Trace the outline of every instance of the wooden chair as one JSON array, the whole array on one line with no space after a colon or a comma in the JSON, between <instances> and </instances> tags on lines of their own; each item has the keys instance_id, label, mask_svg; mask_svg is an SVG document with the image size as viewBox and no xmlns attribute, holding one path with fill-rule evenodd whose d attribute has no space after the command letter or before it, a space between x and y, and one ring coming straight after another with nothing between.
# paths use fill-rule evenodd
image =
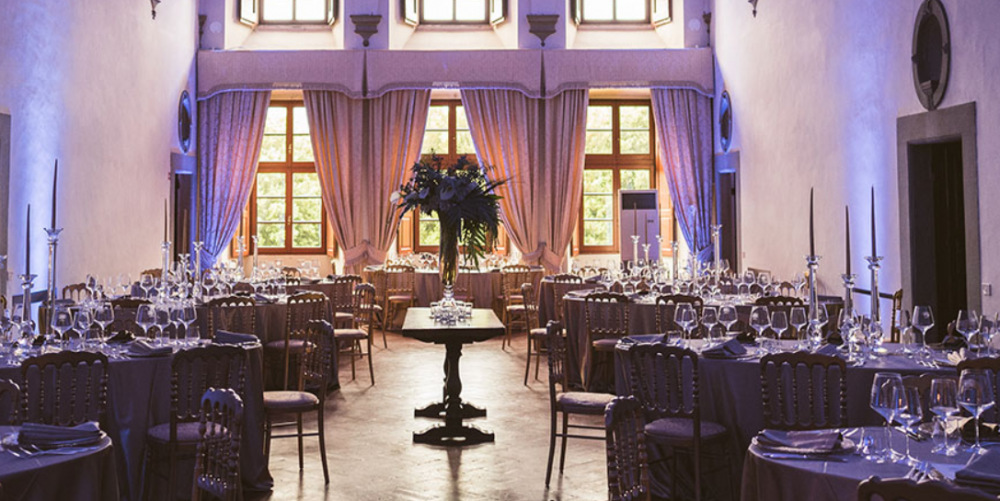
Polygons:
<instances>
[{"instance_id":1,"label":"wooden chair","mask_svg":"<svg viewBox=\"0 0 1000 501\"><path fill-rule=\"evenodd\" d=\"M74 426L89 421L102 421L106 412L108 358L100 353L64 351L40 355L26 359L21 365L21 379L22 383L20 421L65 426Z\"/></svg>"},{"instance_id":2,"label":"wooden chair","mask_svg":"<svg viewBox=\"0 0 1000 501\"><path fill-rule=\"evenodd\" d=\"M284 279L286 287L296 286L300 286L302 283L301 277L285 276Z\"/></svg>"},{"instance_id":3,"label":"wooden chair","mask_svg":"<svg viewBox=\"0 0 1000 501\"><path fill-rule=\"evenodd\" d=\"M796 289L791 283L786 281L782 281L778 286L778 292L780 296L791 297L795 297Z\"/></svg>"},{"instance_id":4,"label":"wooden chair","mask_svg":"<svg viewBox=\"0 0 1000 501\"><path fill-rule=\"evenodd\" d=\"M687 303L692 305L697 310L703 309L703 302L701 297L678 294L657 295L655 302L655 323L656 333L664 334L671 330L675 331L681 328L674 323L674 310L677 304Z\"/></svg>"},{"instance_id":5,"label":"wooden chair","mask_svg":"<svg viewBox=\"0 0 1000 501\"><path fill-rule=\"evenodd\" d=\"M459 301L474 303L475 299L472 286L473 274L478 273L478 269L471 266L460 266L453 289L455 299Z\"/></svg>"},{"instance_id":6,"label":"wooden chair","mask_svg":"<svg viewBox=\"0 0 1000 501\"><path fill-rule=\"evenodd\" d=\"M969 359L963 360L957 365L956 370L959 377L964 370L982 370L987 371L992 386L993 396L999 395L1000 389L1000 357L983 357L975 359ZM986 411L980 419L995 423L1000 423L1000 411L995 404L992 408ZM992 414L993 418L989 419L984 416Z\"/></svg>"},{"instance_id":7,"label":"wooden chair","mask_svg":"<svg viewBox=\"0 0 1000 501\"><path fill-rule=\"evenodd\" d=\"M617 397L608 404L605 411L605 419L609 500L614 501L651 501L651 496L648 461L644 435L645 422L641 405L634 397Z\"/></svg>"},{"instance_id":8,"label":"wooden chair","mask_svg":"<svg viewBox=\"0 0 1000 501\"><path fill-rule=\"evenodd\" d=\"M415 281L415 270L413 266L407 265L391 265L384 267L385 301L383 308L386 314L384 322L384 329L391 326L397 310L401 308L406 309L416 304Z\"/></svg>"},{"instance_id":9,"label":"wooden chair","mask_svg":"<svg viewBox=\"0 0 1000 501\"><path fill-rule=\"evenodd\" d=\"M207 313L207 330L206 337L213 338L218 330L224 330L232 332L248 334L256 334L256 302L253 298L241 296L229 296L212 300L206 305Z\"/></svg>"},{"instance_id":10,"label":"wooden chair","mask_svg":"<svg viewBox=\"0 0 1000 501\"><path fill-rule=\"evenodd\" d=\"M272 367L275 360L282 360L282 389L287 390L289 382L289 373L292 356L298 357L303 352L305 347L300 340L293 340L290 335L297 330L304 329L311 320L327 320L328 306L328 298L320 292L304 291L291 296L287 302L286 325L283 339L270 341L264 345L265 358L271 362Z\"/></svg>"},{"instance_id":11,"label":"wooden chair","mask_svg":"<svg viewBox=\"0 0 1000 501\"><path fill-rule=\"evenodd\" d=\"M301 273L299 268L286 266L282 268L282 274L286 280L292 278L297 279L301 279Z\"/></svg>"},{"instance_id":12,"label":"wooden chair","mask_svg":"<svg viewBox=\"0 0 1000 501\"><path fill-rule=\"evenodd\" d=\"M528 331L526 366L524 382L526 386L530 369L533 344L534 345L535 357L535 378L537 381L540 362L540 354L545 350L544 346L544 342L547 335L546 329L539 327L538 304L534 291L534 286L530 283L524 283L521 288L521 294L523 298L525 309L524 309Z\"/></svg>"},{"instance_id":13,"label":"wooden chair","mask_svg":"<svg viewBox=\"0 0 1000 501\"><path fill-rule=\"evenodd\" d=\"M806 430L841 427L847 425L847 401L846 362L839 357L805 352L766 354L760 362L764 428L787 430ZM838 395L829 395L829 389L833 377L838 378ZM822 388L819 395L814 391L818 388Z\"/></svg>"},{"instance_id":14,"label":"wooden chair","mask_svg":"<svg viewBox=\"0 0 1000 501\"><path fill-rule=\"evenodd\" d=\"M902 309L903 297L903 290L899 289L893 294L892 301L892 307L890 320L891 326L890 343L900 343L900 331L899 327L900 313Z\"/></svg>"},{"instance_id":15,"label":"wooden chair","mask_svg":"<svg viewBox=\"0 0 1000 501\"><path fill-rule=\"evenodd\" d=\"M242 500L242 490L240 470L240 451L244 412L242 400L238 394L230 389L217 389L211 388L204 393L201 402L199 416L199 436L196 448L192 501L199 501L208 498L230 501Z\"/></svg>"},{"instance_id":16,"label":"wooden chair","mask_svg":"<svg viewBox=\"0 0 1000 501\"><path fill-rule=\"evenodd\" d=\"M585 369L585 389L591 390L592 371L594 364L594 359L598 353L613 354L614 348L620 339L630 334L629 312L631 304L631 300L623 294L608 292L592 292L585 297L585 322L587 333L587 343L588 351Z\"/></svg>"},{"instance_id":17,"label":"wooden chair","mask_svg":"<svg viewBox=\"0 0 1000 501\"><path fill-rule=\"evenodd\" d=\"M264 391L265 427L265 457L269 458L271 440L275 438L289 438L294 437L298 438L299 470L304 468L303 449L303 436L318 436L325 483L329 484L329 477L325 444L324 418L324 406L328 376L331 372L332 352L335 348L333 327L328 321L318 320L309 323L306 329L297 332L296 336L307 348L303 353L299 369L298 383L295 391ZM297 433L289 435L272 435L273 417L282 414L297 414ZM317 411L317 419L318 433L303 434L303 413ZM316 394L306 391L307 387L321 388Z\"/></svg>"},{"instance_id":18,"label":"wooden chair","mask_svg":"<svg viewBox=\"0 0 1000 501\"><path fill-rule=\"evenodd\" d=\"M370 276L370 282L375 286L376 292L376 304L374 305L375 313L374 318L379 327L382 332L383 343L383 347L387 349L386 329L387 317L385 307L387 299L386 290L387 282L384 267L381 267L372 272Z\"/></svg>"},{"instance_id":19,"label":"wooden chair","mask_svg":"<svg viewBox=\"0 0 1000 501\"><path fill-rule=\"evenodd\" d=\"M732 463L726 449L730 434L723 425L702 419L700 411L700 384L698 355L690 349L656 343L644 343L630 346L627 351L629 367L629 391L638 401L644 410L648 423L645 427L645 435L648 442L673 450L673 464L671 468L673 475L671 493L673 499L701 499L702 487L702 459L704 446L721 449L717 457L723 460L727 471L731 470ZM677 490L677 466L678 452L690 453L693 459L694 475L694 496L686 497ZM730 480L733 500L737 498L734 483Z\"/></svg>"},{"instance_id":20,"label":"wooden chair","mask_svg":"<svg viewBox=\"0 0 1000 501\"><path fill-rule=\"evenodd\" d=\"M16 425L19 424L18 417L18 408L21 404L21 395L20 388L17 384L10 380L4 379L0 379L0 426Z\"/></svg>"},{"instance_id":21,"label":"wooden chair","mask_svg":"<svg viewBox=\"0 0 1000 501\"><path fill-rule=\"evenodd\" d=\"M63 287L61 296L64 300L68 299L73 301L76 304L80 304L85 300L90 299L90 293L87 289L85 283L78 283L74 284L70 284Z\"/></svg>"},{"instance_id":22,"label":"wooden chair","mask_svg":"<svg viewBox=\"0 0 1000 501\"><path fill-rule=\"evenodd\" d=\"M598 416L603 415L606 407L615 396L609 394L601 393L571 392L567 391L569 387L568 374L566 370L567 344L561 323L551 320L547 327L546 345L548 350L550 411L550 440L545 483L547 488L550 484L556 441L557 437L561 439L560 463L559 467L560 475L564 470L567 439L605 440L604 436L570 434L570 429L597 430L604 430L604 426L569 424L569 418L571 414ZM556 428L560 412L562 425L561 432Z\"/></svg>"},{"instance_id":23,"label":"wooden chair","mask_svg":"<svg viewBox=\"0 0 1000 501\"><path fill-rule=\"evenodd\" d=\"M803 306L804 302L801 298L784 296L765 296L757 299L754 304L757 306Z\"/></svg>"},{"instance_id":24,"label":"wooden chair","mask_svg":"<svg viewBox=\"0 0 1000 501\"><path fill-rule=\"evenodd\" d=\"M521 295L521 286L525 283L532 283L530 267L523 265L510 265L501 268L501 293L499 297L502 307L502 321L505 325L506 331L502 344L502 350L511 345L513 329L518 326L528 332L527 322L525 317L523 297Z\"/></svg>"},{"instance_id":25,"label":"wooden chair","mask_svg":"<svg viewBox=\"0 0 1000 501\"><path fill-rule=\"evenodd\" d=\"M171 361L170 398L170 414L168 422L155 425L148 429L146 435L146 472L161 478L165 476L156 468L165 461L167 466L167 492L172 499L177 496L177 466L179 462L195 453L201 437L199 430L202 406L202 394L211 389L229 389L242 396L245 384L245 371L247 355L243 348L231 345L208 345L177 352ZM143 490L148 494L151 479L147 478ZM163 488L154 492L164 492Z\"/></svg>"},{"instance_id":26,"label":"wooden chair","mask_svg":"<svg viewBox=\"0 0 1000 501\"><path fill-rule=\"evenodd\" d=\"M940 481L924 481L918 483L908 479L893 479L883 480L876 476L872 476L858 484L857 495L858 501L938 501L942 500L953 501L997 501L996 497L987 494L983 491L953 486Z\"/></svg>"},{"instance_id":27,"label":"wooden chair","mask_svg":"<svg viewBox=\"0 0 1000 501\"><path fill-rule=\"evenodd\" d=\"M146 304L152 304L150 300L139 298L120 298L111 300L112 307L117 310L123 309L124 310L138 310L139 306Z\"/></svg>"},{"instance_id":28,"label":"wooden chair","mask_svg":"<svg viewBox=\"0 0 1000 501\"><path fill-rule=\"evenodd\" d=\"M334 338L339 342L343 341L350 344L352 381L356 379L355 364L355 357L367 356L370 374L371 385L375 384L373 368L372 351L372 336L374 320L374 314L375 288L370 284L357 284L352 295L353 302L351 310L351 317L348 328L338 328L333 331ZM366 341L367 346L366 351L362 352L361 347L362 341Z\"/></svg>"},{"instance_id":29,"label":"wooden chair","mask_svg":"<svg viewBox=\"0 0 1000 501\"><path fill-rule=\"evenodd\" d=\"M334 278L332 289L333 294L330 298L331 306L334 316L333 327L338 328L350 325L353 319L354 298L353 294L356 285L361 283L363 279L358 275L343 275Z\"/></svg>"},{"instance_id":30,"label":"wooden chair","mask_svg":"<svg viewBox=\"0 0 1000 501\"><path fill-rule=\"evenodd\" d=\"M565 295L571 291L580 289L584 282L582 277L571 274L557 274L552 277L553 301L555 312L555 320L564 323L565 321L564 315L565 299Z\"/></svg>"},{"instance_id":31,"label":"wooden chair","mask_svg":"<svg viewBox=\"0 0 1000 501\"><path fill-rule=\"evenodd\" d=\"M152 269L147 269L142 271L139 275L140 277L143 275L151 275L159 279L162 275L162 268L154 268Z\"/></svg>"}]
</instances>

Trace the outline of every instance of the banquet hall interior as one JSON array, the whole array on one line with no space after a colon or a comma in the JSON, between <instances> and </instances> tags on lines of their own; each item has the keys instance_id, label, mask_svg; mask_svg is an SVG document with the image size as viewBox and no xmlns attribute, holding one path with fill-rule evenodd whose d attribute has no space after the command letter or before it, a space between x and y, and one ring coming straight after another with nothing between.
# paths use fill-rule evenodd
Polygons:
<instances>
[{"instance_id":1,"label":"banquet hall interior","mask_svg":"<svg viewBox=\"0 0 1000 501\"><path fill-rule=\"evenodd\" d=\"M0 500L272 499L277 500L996 500L1000 490L1000 299L999 227L988 221L1000 204L1000 2L993 0L147 0L0 0Z\"/></svg>"}]
</instances>

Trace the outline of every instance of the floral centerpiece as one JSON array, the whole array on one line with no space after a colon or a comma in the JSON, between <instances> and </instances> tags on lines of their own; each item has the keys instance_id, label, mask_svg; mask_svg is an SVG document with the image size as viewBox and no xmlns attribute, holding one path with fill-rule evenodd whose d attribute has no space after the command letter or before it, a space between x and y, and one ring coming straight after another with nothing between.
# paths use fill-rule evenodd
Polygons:
<instances>
[{"instance_id":1,"label":"floral centerpiece","mask_svg":"<svg viewBox=\"0 0 1000 501\"><path fill-rule=\"evenodd\" d=\"M418 210L427 215L437 214L440 225L439 255L441 280L444 287L445 304L454 305L453 288L458 272L458 257L460 244L467 261L477 266L480 259L493 250L500 223L499 204L500 196L493 191L507 180L490 181L486 175L486 169L471 162L463 155L454 165L442 166L442 159L436 155L429 160L421 160L413 166L411 179L392 196L393 203L398 203L402 210L400 217L412 210Z\"/></svg>"}]
</instances>

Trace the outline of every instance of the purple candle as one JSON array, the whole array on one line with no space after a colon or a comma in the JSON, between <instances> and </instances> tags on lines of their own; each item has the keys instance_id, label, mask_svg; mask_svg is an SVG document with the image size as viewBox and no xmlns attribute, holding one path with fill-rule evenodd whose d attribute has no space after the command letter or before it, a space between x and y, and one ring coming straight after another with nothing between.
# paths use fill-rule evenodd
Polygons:
<instances>
[{"instance_id":1,"label":"purple candle","mask_svg":"<svg viewBox=\"0 0 1000 501\"><path fill-rule=\"evenodd\" d=\"M31 221L30 217L31 207L28 203L27 210L26 224L25 247L25 275L30 275L30 259L31 255L30 244L30 231Z\"/></svg>"},{"instance_id":2,"label":"purple candle","mask_svg":"<svg viewBox=\"0 0 1000 501\"><path fill-rule=\"evenodd\" d=\"M809 232L810 254L811 257L815 257L814 225L814 191L811 187L810 194L810 200L809 223Z\"/></svg>"},{"instance_id":3,"label":"purple candle","mask_svg":"<svg viewBox=\"0 0 1000 501\"><path fill-rule=\"evenodd\" d=\"M164 200L164 211L163 216L164 214L163 227L163 241L166 242L168 241L168 203L166 197Z\"/></svg>"},{"instance_id":4,"label":"purple candle","mask_svg":"<svg viewBox=\"0 0 1000 501\"><path fill-rule=\"evenodd\" d=\"M58 158L55 162L55 167L52 190L52 205L51 224L50 228L55 230L56 226L57 198L58 165Z\"/></svg>"},{"instance_id":5,"label":"purple candle","mask_svg":"<svg viewBox=\"0 0 1000 501\"><path fill-rule=\"evenodd\" d=\"M876 231L876 220L875 203L875 199L874 186L871 189L871 217L872 239L872 256L877 258Z\"/></svg>"},{"instance_id":6,"label":"purple candle","mask_svg":"<svg viewBox=\"0 0 1000 501\"><path fill-rule=\"evenodd\" d=\"M845 212L846 220L845 225L846 231L846 274L851 275L851 252L850 229L850 224L849 207L845 205Z\"/></svg>"}]
</instances>

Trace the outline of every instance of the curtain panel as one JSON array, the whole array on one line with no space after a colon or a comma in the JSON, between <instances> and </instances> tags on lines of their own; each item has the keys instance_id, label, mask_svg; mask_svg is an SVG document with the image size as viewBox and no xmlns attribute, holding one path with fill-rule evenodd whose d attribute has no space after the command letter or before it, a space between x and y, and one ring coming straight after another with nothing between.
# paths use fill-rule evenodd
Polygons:
<instances>
[{"instance_id":1,"label":"curtain panel","mask_svg":"<svg viewBox=\"0 0 1000 501\"><path fill-rule=\"evenodd\" d=\"M675 208L675 212L680 230L689 246L701 260L710 259L713 251L711 243L711 221L713 178L713 158L711 102L710 98L693 90L653 88L651 92L655 126L658 145L657 152Z\"/></svg>"},{"instance_id":2,"label":"curtain panel","mask_svg":"<svg viewBox=\"0 0 1000 501\"><path fill-rule=\"evenodd\" d=\"M377 98L367 99L353 99L336 91L304 91L304 98L311 134L317 172L323 191L323 201L336 238L343 249L345 270L358 271L367 264L384 263L399 224L398 209L390 201L390 195L402 185L407 171L419 157L430 101L430 89L391 91Z\"/></svg>"},{"instance_id":3,"label":"curtain panel","mask_svg":"<svg viewBox=\"0 0 1000 501\"><path fill-rule=\"evenodd\" d=\"M534 99L514 90L474 90L462 89L462 97L479 163L492 169L489 174L492 179L507 179L508 183L498 188L504 225L513 243L523 255L526 262L543 264L551 272L557 272L565 261L582 202L582 191L588 94L586 90L567 91L549 99Z\"/></svg>"},{"instance_id":4,"label":"curtain panel","mask_svg":"<svg viewBox=\"0 0 1000 501\"><path fill-rule=\"evenodd\" d=\"M198 152L199 164L197 237L204 242L202 261L203 267L211 267L225 250L239 225L243 210L249 199L256 174L258 157L261 149L265 119L270 99L271 91L237 91L221 93L199 102L199 125Z\"/></svg>"}]
</instances>

